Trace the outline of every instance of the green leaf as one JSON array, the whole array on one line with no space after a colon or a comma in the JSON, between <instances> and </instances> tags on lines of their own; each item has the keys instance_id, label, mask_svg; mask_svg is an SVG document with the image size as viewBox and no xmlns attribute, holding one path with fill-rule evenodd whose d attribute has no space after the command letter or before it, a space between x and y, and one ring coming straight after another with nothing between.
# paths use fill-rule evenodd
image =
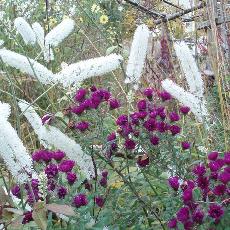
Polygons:
<instances>
[{"instance_id":1,"label":"green leaf","mask_svg":"<svg viewBox=\"0 0 230 230\"><path fill-rule=\"evenodd\" d=\"M113 46L109 47L106 51L106 55L108 55L114 52L118 47L119 46Z\"/></svg>"},{"instance_id":2,"label":"green leaf","mask_svg":"<svg viewBox=\"0 0 230 230\"><path fill-rule=\"evenodd\" d=\"M38 202L34 204L32 216L35 222L38 226L39 227L43 230L46 230L47 228L47 215L46 217L47 212L46 205L45 203L40 201L41 202Z\"/></svg>"}]
</instances>

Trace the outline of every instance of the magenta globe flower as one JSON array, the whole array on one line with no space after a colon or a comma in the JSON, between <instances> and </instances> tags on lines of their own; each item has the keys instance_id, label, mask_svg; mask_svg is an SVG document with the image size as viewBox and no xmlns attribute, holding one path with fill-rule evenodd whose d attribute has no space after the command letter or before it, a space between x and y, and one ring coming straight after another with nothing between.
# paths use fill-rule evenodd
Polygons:
<instances>
[{"instance_id":1,"label":"magenta globe flower","mask_svg":"<svg viewBox=\"0 0 230 230\"><path fill-rule=\"evenodd\" d=\"M75 162L71 160L64 160L59 164L59 168L58 166L59 171L64 172L70 172L73 168L75 164Z\"/></svg>"},{"instance_id":2,"label":"magenta globe flower","mask_svg":"<svg viewBox=\"0 0 230 230\"><path fill-rule=\"evenodd\" d=\"M86 195L82 193L81 193L77 195L73 198L73 202L74 206L76 206L78 208L82 207L80 206L85 206L89 203L88 202Z\"/></svg>"},{"instance_id":3,"label":"magenta globe flower","mask_svg":"<svg viewBox=\"0 0 230 230\"><path fill-rule=\"evenodd\" d=\"M78 122L75 126L75 128L81 131L82 132L83 132L89 128L89 122L85 121L80 121L82 122Z\"/></svg>"},{"instance_id":4,"label":"magenta globe flower","mask_svg":"<svg viewBox=\"0 0 230 230\"><path fill-rule=\"evenodd\" d=\"M116 109L120 107L120 104L118 100L113 98L109 99L108 103L109 101L109 106L110 110L112 110Z\"/></svg>"},{"instance_id":5,"label":"magenta globe flower","mask_svg":"<svg viewBox=\"0 0 230 230\"><path fill-rule=\"evenodd\" d=\"M175 177L170 177L168 180L169 186L170 184L170 187L176 191L178 190L180 185L179 182L179 177L177 176L173 176Z\"/></svg>"},{"instance_id":6,"label":"magenta globe flower","mask_svg":"<svg viewBox=\"0 0 230 230\"><path fill-rule=\"evenodd\" d=\"M197 175L197 176L201 176L205 174L206 173L206 169L204 165L202 163L197 165L193 168L192 172L193 170L193 173Z\"/></svg>"},{"instance_id":7,"label":"magenta globe flower","mask_svg":"<svg viewBox=\"0 0 230 230\"><path fill-rule=\"evenodd\" d=\"M172 99L172 98L171 94L166 91L162 91L162 93L161 91L159 95L163 101L166 101Z\"/></svg>"},{"instance_id":8,"label":"magenta globe flower","mask_svg":"<svg viewBox=\"0 0 230 230\"><path fill-rule=\"evenodd\" d=\"M224 156L224 160L225 164L229 165L230 163L230 152L226 152Z\"/></svg>"},{"instance_id":9,"label":"magenta globe flower","mask_svg":"<svg viewBox=\"0 0 230 230\"><path fill-rule=\"evenodd\" d=\"M28 211L24 213L23 212L23 217L22 224L26 224L33 220L32 213L32 211Z\"/></svg>"},{"instance_id":10,"label":"magenta globe flower","mask_svg":"<svg viewBox=\"0 0 230 230\"><path fill-rule=\"evenodd\" d=\"M71 110L71 112L77 115L80 115L84 112L85 108L82 104L81 105L72 107Z\"/></svg>"},{"instance_id":11,"label":"magenta globe flower","mask_svg":"<svg viewBox=\"0 0 230 230\"><path fill-rule=\"evenodd\" d=\"M149 157L147 154L145 154L141 156L138 156L137 163L137 165L141 168L143 168L149 165L150 162Z\"/></svg>"},{"instance_id":12,"label":"magenta globe flower","mask_svg":"<svg viewBox=\"0 0 230 230\"><path fill-rule=\"evenodd\" d=\"M157 136L155 135L151 137L150 140L151 144L154 145L158 145L159 143L160 138Z\"/></svg>"},{"instance_id":13,"label":"magenta globe flower","mask_svg":"<svg viewBox=\"0 0 230 230\"><path fill-rule=\"evenodd\" d=\"M180 112L185 115L189 113L190 109L190 108L186 106L182 106L181 108L180 106Z\"/></svg>"},{"instance_id":14,"label":"magenta globe flower","mask_svg":"<svg viewBox=\"0 0 230 230\"><path fill-rule=\"evenodd\" d=\"M221 173L218 178L223 184L227 184L230 180L230 173L226 171L225 171Z\"/></svg>"},{"instance_id":15,"label":"magenta globe flower","mask_svg":"<svg viewBox=\"0 0 230 230\"><path fill-rule=\"evenodd\" d=\"M173 126L169 126L171 127L169 128L172 134L172 135L176 135L180 133L181 129L180 127L176 125L171 125Z\"/></svg>"},{"instance_id":16,"label":"magenta globe flower","mask_svg":"<svg viewBox=\"0 0 230 230\"><path fill-rule=\"evenodd\" d=\"M120 115L117 120L116 123L118 125L126 125L128 122L128 116L126 115Z\"/></svg>"},{"instance_id":17,"label":"magenta globe flower","mask_svg":"<svg viewBox=\"0 0 230 230\"><path fill-rule=\"evenodd\" d=\"M54 152L53 155L53 159L57 161L61 161L66 155L63 151L59 150L58 150Z\"/></svg>"},{"instance_id":18,"label":"magenta globe flower","mask_svg":"<svg viewBox=\"0 0 230 230\"><path fill-rule=\"evenodd\" d=\"M215 161L218 157L219 153L218 155L218 152L214 151L216 152L212 152L208 154L208 159L211 161Z\"/></svg>"},{"instance_id":19,"label":"magenta globe flower","mask_svg":"<svg viewBox=\"0 0 230 230\"><path fill-rule=\"evenodd\" d=\"M103 177L107 178L108 176L108 171L107 170L103 170L102 173L102 177Z\"/></svg>"},{"instance_id":20,"label":"magenta globe flower","mask_svg":"<svg viewBox=\"0 0 230 230\"><path fill-rule=\"evenodd\" d=\"M188 207L182 207L182 209L181 207L177 213L177 218L180 222L184 223L187 222L190 216L189 209Z\"/></svg>"},{"instance_id":21,"label":"magenta globe flower","mask_svg":"<svg viewBox=\"0 0 230 230\"><path fill-rule=\"evenodd\" d=\"M222 216L223 216L224 212L224 211L223 207L217 204L211 204L209 207L208 213L210 217L214 219L215 221L219 221Z\"/></svg>"},{"instance_id":22,"label":"magenta globe flower","mask_svg":"<svg viewBox=\"0 0 230 230\"><path fill-rule=\"evenodd\" d=\"M114 132L110 134L107 136L107 141L112 141L116 139L116 133Z\"/></svg>"},{"instance_id":23,"label":"magenta globe flower","mask_svg":"<svg viewBox=\"0 0 230 230\"><path fill-rule=\"evenodd\" d=\"M179 113L178 115L176 112L170 112L169 117L172 123L173 122L181 120L180 119Z\"/></svg>"},{"instance_id":24,"label":"magenta globe flower","mask_svg":"<svg viewBox=\"0 0 230 230\"><path fill-rule=\"evenodd\" d=\"M60 199L64 199L67 193L67 189L63 186L60 186L57 191L58 198Z\"/></svg>"},{"instance_id":25,"label":"magenta globe flower","mask_svg":"<svg viewBox=\"0 0 230 230\"><path fill-rule=\"evenodd\" d=\"M135 149L136 145L136 143L131 139L126 139L124 145L126 149L131 150Z\"/></svg>"},{"instance_id":26,"label":"magenta globe flower","mask_svg":"<svg viewBox=\"0 0 230 230\"><path fill-rule=\"evenodd\" d=\"M57 165L50 163L50 164L46 166L45 170L45 174L46 174L48 179L54 178L58 173L58 169Z\"/></svg>"},{"instance_id":27,"label":"magenta globe flower","mask_svg":"<svg viewBox=\"0 0 230 230\"><path fill-rule=\"evenodd\" d=\"M74 184L77 179L77 175L75 173L71 172L67 172L67 180L70 185Z\"/></svg>"},{"instance_id":28,"label":"magenta globe flower","mask_svg":"<svg viewBox=\"0 0 230 230\"><path fill-rule=\"evenodd\" d=\"M203 211L202 211L198 208L193 212L192 217L193 221L199 224L203 224L202 223L205 215Z\"/></svg>"},{"instance_id":29,"label":"magenta globe flower","mask_svg":"<svg viewBox=\"0 0 230 230\"><path fill-rule=\"evenodd\" d=\"M54 115L52 114L46 114L41 118L42 122L42 125L46 125L44 124L49 125L52 123L52 122L54 118Z\"/></svg>"},{"instance_id":30,"label":"magenta globe flower","mask_svg":"<svg viewBox=\"0 0 230 230\"><path fill-rule=\"evenodd\" d=\"M98 206L101 208L104 206L105 201L103 197L101 196L96 196L95 198L95 202L97 205Z\"/></svg>"},{"instance_id":31,"label":"magenta globe flower","mask_svg":"<svg viewBox=\"0 0 230 230\"><path fill-rule=\"evenodd\" d=\"M107 178L106 177L102 177L99 182L102 187L107 187Z\"/></svg>"},{"instance_id":32,"label":"magenta globe flower","mask_svg":"<svg viewBox=\"0 0 230 230\"><path fill-rule=\"evenodd\" d=\"M15 196L20 199L21 198L21 194L20 187L19 185L15 185L15 186L11 188L11 193Z\"/></svg>"},{"instance_id":33,"label":"magenta globe flower","mask_svg":"<svg viewBox=\"0 0 230 230\"><path fill-rule=\"evenodd\" d=\"M185 141L181 143L182 149L185 150L189 149L191 146L189 142Z\"/></svg>"},{"instance_id":34,"label":"magenta globe flower","mask_svg":"<svg viewBox=\"0 0 230 230\"><path fill-rule=\"evenodd\" d=\"M176 229L177 225L177 220L178 219L174 218L170 220L169 219L168 225L167 225L169 229Z\"/></svg>"},{"instance_id":35,"label":"magenta globe flower","mask_svg":"<svg viewBox=\"0 0 230 230\"><path fill-rule=\"evenodd\" d=\"M220 185L216 185L213 190L213 193L217 196L223 196L225 194L226 190L226 185L222 184L218 184Z\"/></svg>"},{"instance_id":36,"label":"magenta globe flower","mask_svg":"<svg viewBox=\"0 0 230 230\"><path fill-rule=\"evenodd\" d=\"M152 88L146 88L143 93L149 100L151 100L153 96L153 92L154 92Z\"/></svg>"},{"instance_id":37,"label":"magenta globe flower","mask_svg":"<svg viewBox=\"0 0 230 230\"><path fill-rule=\"evenodd\" d=\"M83 101L87 93L87 90L82 88L81 88L78 90L77 91L74 97L75 101L79 102Z\"/></svg>"},{"instance_id":38,"label":"magenta globe flower","mask_svg":"<svg viewBox=\"0 0 230 230\"><path fill-rule=\"evenodd\" d=\"M185 204L189 204L187 203L193 200L193 193L192 189L185 189L187 190L183 191L182 198Z\"/></svg>"},{"instance_id":39,"label":"magenta globe flower","mask_svg":"<svg viewBox=\"0 0 230 230\"><path fill-rule=\"evenodd\" d=\"M145 111L147 107L147 103L146 100L140 100L139 102L138 100L137 107L139 111Z\"/></svg>"}]
</instances>

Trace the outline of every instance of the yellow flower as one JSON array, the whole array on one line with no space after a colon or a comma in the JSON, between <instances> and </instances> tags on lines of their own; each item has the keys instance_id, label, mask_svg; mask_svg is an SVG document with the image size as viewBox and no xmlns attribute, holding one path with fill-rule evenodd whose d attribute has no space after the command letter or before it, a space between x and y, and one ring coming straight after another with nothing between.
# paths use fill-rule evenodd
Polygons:
<instances>
[{"instance_id":1,"label":"yellow flower","mask_svg":"<svg viewBox=\"0 0 230 230\"><path fill-rule=\"evenodd\" d=\"M100 23L102 24L106 24L108 21L108 16L106 15L102 15L100 18Z\"/></svg>"},{"instance_id":2,"label":"yellow flower","mask_svg":"<svg viewBox=\"0 0 230 230\"><path fill-rule=\"evenodd\" d=\"M58 52L56 53L60 52L60 49L58 48L53 49L56 51L54 52Z\"/></svg>"},{"instance_id":3,"label":"yellow flower","mask_svg":"<svg viewBox=\"0 0 230 230\"><path fill-rule=\"evenodd\" d=\"M55 18L51 18L49 21L49 24L52 28L57 22L57 20Z\"/></svg>"},{"instance_id":4,"label":"yellow flower","mask_svg":"<svg viewBox=\"0 0 230 230\"><path fill-rule=\"evenodd\" d=\"M93 13L97 13L100 9L100 6L96 5L97 4L93 4L91 8L91 10Z\"/></svg>"},{"instance_id":5,"label":"yellow flower","mask_svg":"<svg viewBox=\"0 0 230 230\"><path fill-rule=\"evenodd\" d=\"M79 20L82 24L83 22L83 18L81 17L80 16Z\"/></svg>"},{"instance_id":6,"label":"yellow flower","mask_svg":"<svg viewBox=\"0 0 230 230\"><path fill-rule=\"evenodd\" d=\"M55 4L54 9L55 11L59 11L60 10L60 6L56 5Z\"/></svg>"}]
</instances>

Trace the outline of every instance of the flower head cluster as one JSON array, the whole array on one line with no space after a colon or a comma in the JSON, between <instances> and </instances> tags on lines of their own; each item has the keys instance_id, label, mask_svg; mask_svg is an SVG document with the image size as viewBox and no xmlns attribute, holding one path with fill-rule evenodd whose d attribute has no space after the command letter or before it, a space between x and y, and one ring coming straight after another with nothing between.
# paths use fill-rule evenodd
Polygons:
<instances>
[{"instance_id":1,"label":"flower head cluster","mask_svg":"<svg viewBox=\"0 0 230 230\"><path fill-rule=\"evenodd\" d=\"M176 176L168 179L169 185L173 190L177 191L181 194L181 198L183 202L184 206L178 210L175 218L171 219L168 223L168 227L171 229L177 229L177 222L181 222L184 226L184 229L191 229L196 226L202 224L204 221L206 216L209 216L217 225L224 214L225 210L223 205L226 200L228 200L230 192L228 185L230 179L229 160L230 156L229 152L225 153L223 158L219 158L219 153L215 151L208 154L208 164L206 165L202 163L195 165L192 171L195 178L191 180L187 180L180 184L180 178ZM200 197L198 198L194 196L194 193L199 191ZM206 215L204 210L208 205L208 211Z\"/></svg>"},{"instance_id":2,"label":"flower head cluster","mask_svg":"<svg viewBox=\"0 0 230 230\"><path fill-rule=\"evenodd\" d=\"M77 181L77 177L76 173L72 171L75 165L75 162L71 160L65 159L66 154L60 150L54 151L44 149L40 150L34 152L32 156L33 161L38 167L43 166L44 174L47 179L46 181L47 191L51 194L57 194L58 199L64 199L68 192L68 188L58 183L60 182L59 178L64 175L66 178L66 182L71 186ZM41 191L40 183L38 179L33 179L24 185L27 196L27 201L31 206L39 200L45 200L47 196L43 197L42 195L44 191ZM11 190L12 194L18 198L21 198L21 190L19 185L15 185Z\"/></svg>"},{"instance_id":3,"label":"flower head cluster","mask_svg":"<svg viewBox=\"0 0 230 230\"><path fill-rule=\"evenodd\" d=\"M74 97L74 99L76 103L75 104L71 106L70 111L72 113L79 116L84 114L86 111L91 110L98 109L101 104L107 104L108 107L111 111L120 107L120 102L116 99L112 97L110 92L108 90L104 89L98 89L94 86L93 85L90 89L90 90L83 88L78 89ZM80 132L84 132L89 129L91 124L87 121L83 120L78 122L73 125L70 125L70 127L74 128L80 131Z\"/></svg>"},{"instance_id":4,"label":"flower head cluster","mask_svg":"<svg viewBox=\"0 0 230 230\"><path fill-rule=\"evenodd\" d=\"M172 111L173 112L167 111L167 102L171 100L172 96L166 91L158 92L151 88L146 88L143 92L144 98L137 101L136 106L136 111L128 115L126 114L122 114L117 118L116 123L118 127L117 134L114 132L110 133L107 137L107 142L109 145L106 156L112 157L113 156L121 156L124 151L118 148L117 142L119 137L123 140L123 149L129 152L122 157L129 157L134 158L133 154L140 146L138 142L143 136L145 140L147 140L149 145L156 146L160 144L160 140L162 135L166 135L175 136L181 132L181 128L178 124L182 116L186 115L189 111L189 108L181 107L180 112ZM149 158L147 153L143 153L145 154L138 157L137 163L139 167L144 167L149 165ZM185 150L190 148L190 143L184 140L181 144L182 149Z\"/></svg>"}]
</instances>

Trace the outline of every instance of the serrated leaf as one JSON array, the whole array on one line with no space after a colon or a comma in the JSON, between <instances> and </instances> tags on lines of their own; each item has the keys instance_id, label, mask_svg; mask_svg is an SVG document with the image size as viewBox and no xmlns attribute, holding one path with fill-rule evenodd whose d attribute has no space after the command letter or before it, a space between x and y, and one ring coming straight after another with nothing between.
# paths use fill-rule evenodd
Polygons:
<instances>
[{"instance_id":1,"label":"serrated leaf","mask_svg":"<svg viewBox=\"0 0 230 230\"><path fill-rule=\"evenodd\" d=\"M35 222L38 226L39 227L43 230L46 230L47 228L47 211L45 203L40 201L41 202L38 202L34 204L32 216Z\"/></svg>"},{"instance_id":2,"label":"serrated leaf","mask_svg":"<svg viewBox=\"0 0 230 230\"><path fill-rule=\"evenodd\" d=\"M62 214L68 216L74 216L75 214L74 209L70 206L66 205L62 205L53 203L51 204L47 204L46 207L48 208L46 209L55 213Z\"/></svg>"}]
</instances>

